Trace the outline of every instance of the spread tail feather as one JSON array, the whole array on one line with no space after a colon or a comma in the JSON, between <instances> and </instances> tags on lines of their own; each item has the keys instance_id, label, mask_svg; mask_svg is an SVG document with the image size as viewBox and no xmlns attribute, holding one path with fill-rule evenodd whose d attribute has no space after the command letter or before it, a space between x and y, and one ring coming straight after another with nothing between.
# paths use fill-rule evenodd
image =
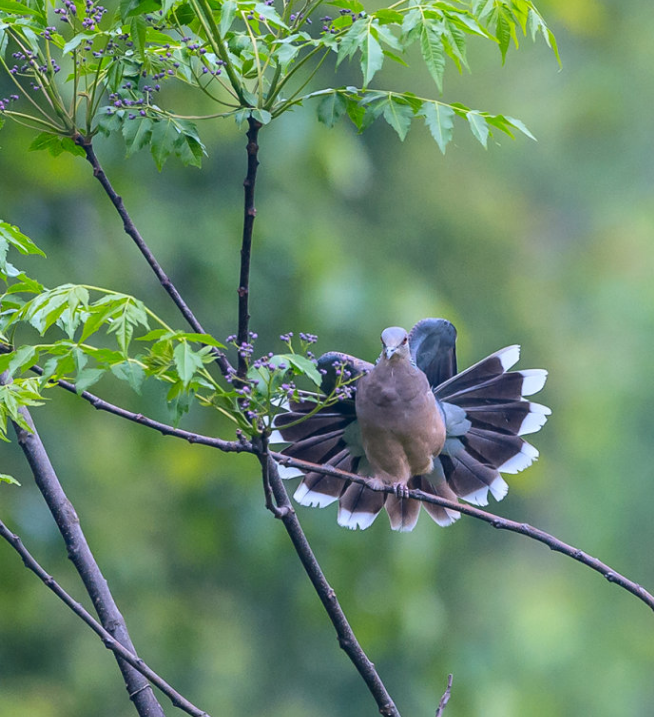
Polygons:
<instances>
[{"instance_id":1,"label":"spread tail feather","mask_svg":"<svg viewBox=\"0 0 654 717\"><path fill-rule=\"evenodd\" d=\"M401 532L408 532L413 530L418 520L421 502L410 499L399 498L393 494L388 494L385 503L385 507L389 517L392 529Z\"/></svg>"},{"instance_id":2,"label":"spread tail feather","mask_svg":"<svg viewBox=\"0 0 654 717\"><path fill-rule=\"evenodd\" d=\"M447 483L440 462L437 458L434 463L434 469L429 476L416 476L411 479L409 483L409 487L418 489L426 493L441 497L457 503L457 496ZM447 527L459 519L461 515L459 512L444 507L429 503L423 501L422 505L430 517L441 527Z\"/></svg>"},{"instance_id":3,"label":"spread tail feather","mask_svg":"<svg viewBox=\"0 0 654 717\"><path fill-rule=\"evenodd\" d=\"M338 524L346 528L364 530L372 524L384 505L387 497L385 493L372 490L360 484L353 483L348 486L339 499Z\"/></svg>"}]
</instances>

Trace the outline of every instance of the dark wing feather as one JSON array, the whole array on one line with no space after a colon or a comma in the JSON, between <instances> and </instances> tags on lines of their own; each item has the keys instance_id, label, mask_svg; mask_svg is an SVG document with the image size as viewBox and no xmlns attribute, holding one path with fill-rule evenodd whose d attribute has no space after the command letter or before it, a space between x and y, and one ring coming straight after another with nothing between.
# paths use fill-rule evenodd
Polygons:
<instances>
[{"instance_id":1,"label":"dark wing feather","mask_svg":"<svg viewBox=\"0 0 654 717\"><path fill-rule=\"evenodd\" d=\"M456 330L450 322L444 319L427 318L420 321L413 327L409 335L409 342L414 363L426 374L431 386L437 386L456 374L457 369L455 348L456 338Z\"/></svg>"},{"instance_id":2,"label":"dark wing feather","mask_svg":"<svg viewBox=\"0 0 654 717\"><path fill-rule=\"evenodd\" d=\"M283 449L282 453L287 456L321 465L330 465L341 470L356 473L360 463L362 451L350 442L358 433L354 430L348 430L356 421L355 401L356 381L351 386L352 396L309 415L317 405L312 402L291 402L289 411L276 417L274 425L284 441L292 444ZM348 481L312 472L307 472L293 497L301 504L323 507L340 497L348 487ZM337 370L344 370L350 372L350 378L357 378L373 366L349 355L331 351L318 359L318 369L323 371L322 391L328 396L336 386Z\"/></svg>"}]
</instances>

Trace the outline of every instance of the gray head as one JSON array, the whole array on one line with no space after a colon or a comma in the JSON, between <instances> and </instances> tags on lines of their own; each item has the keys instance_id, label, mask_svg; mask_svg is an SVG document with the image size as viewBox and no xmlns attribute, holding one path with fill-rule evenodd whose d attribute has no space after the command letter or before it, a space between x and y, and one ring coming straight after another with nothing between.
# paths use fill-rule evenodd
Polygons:
<instances>
[{"instance_id":1,"label":"gray head","mask_svg":"<svg viewBox=\"0 0 654 717\"><path fill-rule=\"evenodd\" d=\"M383 347L382 357L391 360L394 356L396 361L403 358L410 359L410 352L407 331L400 327L389 327L384 330L381 335L381 339Z\"/></svg>"}]
</instances>

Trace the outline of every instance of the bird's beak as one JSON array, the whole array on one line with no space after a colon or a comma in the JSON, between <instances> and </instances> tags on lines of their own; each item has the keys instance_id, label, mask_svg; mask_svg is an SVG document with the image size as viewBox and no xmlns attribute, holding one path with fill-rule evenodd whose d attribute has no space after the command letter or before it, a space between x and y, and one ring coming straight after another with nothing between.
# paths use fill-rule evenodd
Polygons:
<instances>
[{"instance_id":1,"label":"bird's beak","mask_svg":"<svg viewBox=\"0 0 654 717\"><path fill-rule=\"evenodd\" d=\"M388 347L384 347L384 353L386 357L387 360L389 360L397 350L397 347L393 347L392 346Z\"/></svg>"}]
</instances>

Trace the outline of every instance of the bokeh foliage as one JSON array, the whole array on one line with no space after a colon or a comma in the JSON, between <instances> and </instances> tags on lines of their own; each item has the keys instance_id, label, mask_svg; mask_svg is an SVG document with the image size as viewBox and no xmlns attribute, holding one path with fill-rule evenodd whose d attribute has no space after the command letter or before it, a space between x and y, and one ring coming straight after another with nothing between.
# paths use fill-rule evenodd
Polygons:
<instances>
[{"instance_id":1,"label":"bokeh foliage","mask_svg":"<svg viewBox=\"0 0 654 717\"><path fill-rule=\"evenodd\" d=\"M263 132L253 275L253 326L262 350L283 350L277 336L289 330L318 333L318 350L340 349L371 360L377 354L379 330L431 315L449 317L459 328L462 367L510 342L523 344L523 367L542 366L551 371L544 400L555 412L536 442L540 462L516 478L496 512L538 525L579 546L651 588L654 578L651 556L650 374L654 307L649 103L651 34L636 0L620 4L552 0L541 7L557 32L565 69L557 74L545 48L527 46L501 70L496 48L471 47L472 77L446 71L447 92L472 106L496 107L524 120L540 141L508 140L486 152L462 133L443 158L425 129L413 127L403 145L384 124L359 137L344 123L329 131L315 123L311 108L295 110ZM265 513L255 459L182 444L91 410L74 397L50 393L49 405L35 410L35 418L144 658L213 715L373 715L374 706L342 653L280 525ZM300 517L355 629L405 714L432 714L449 670L456 676L449 717L575 714L648 716L651 712L652 618L644 606L585 569L517 536L501 534L465 518L445 531L423 520L411 535L392 534L381 519L363 534L338 529L331 509L301 509ZM210 331L223 339L234 329L244 136L226 123L200 127L209 155L202 172L171 163L162 174L141 154L124 164L122 142L110 139L97 148L144 234ZM33 137L7 124L0 136L1 213L42 244L50 260L29 260L48 286L72 280L135 293L170 323L178 319L79 158L24 152ZM124 716L133 714L110 654L24 568L7 547L0 549L0 709L1 717ZM23 487L0 484L1 515L73 594L82 594L16 445L2 446L2 472L17 476ZM192 413L183 425L207 432L227 432L217 418ZM145 388L147 412L166 419L165 396ZM432 92L433 79L412 58L416 94ZM113 397L127 406L140 405L127 386ZM390 87L404 78L389 67L380 75Z\"/></svg>"}]
</instances>

